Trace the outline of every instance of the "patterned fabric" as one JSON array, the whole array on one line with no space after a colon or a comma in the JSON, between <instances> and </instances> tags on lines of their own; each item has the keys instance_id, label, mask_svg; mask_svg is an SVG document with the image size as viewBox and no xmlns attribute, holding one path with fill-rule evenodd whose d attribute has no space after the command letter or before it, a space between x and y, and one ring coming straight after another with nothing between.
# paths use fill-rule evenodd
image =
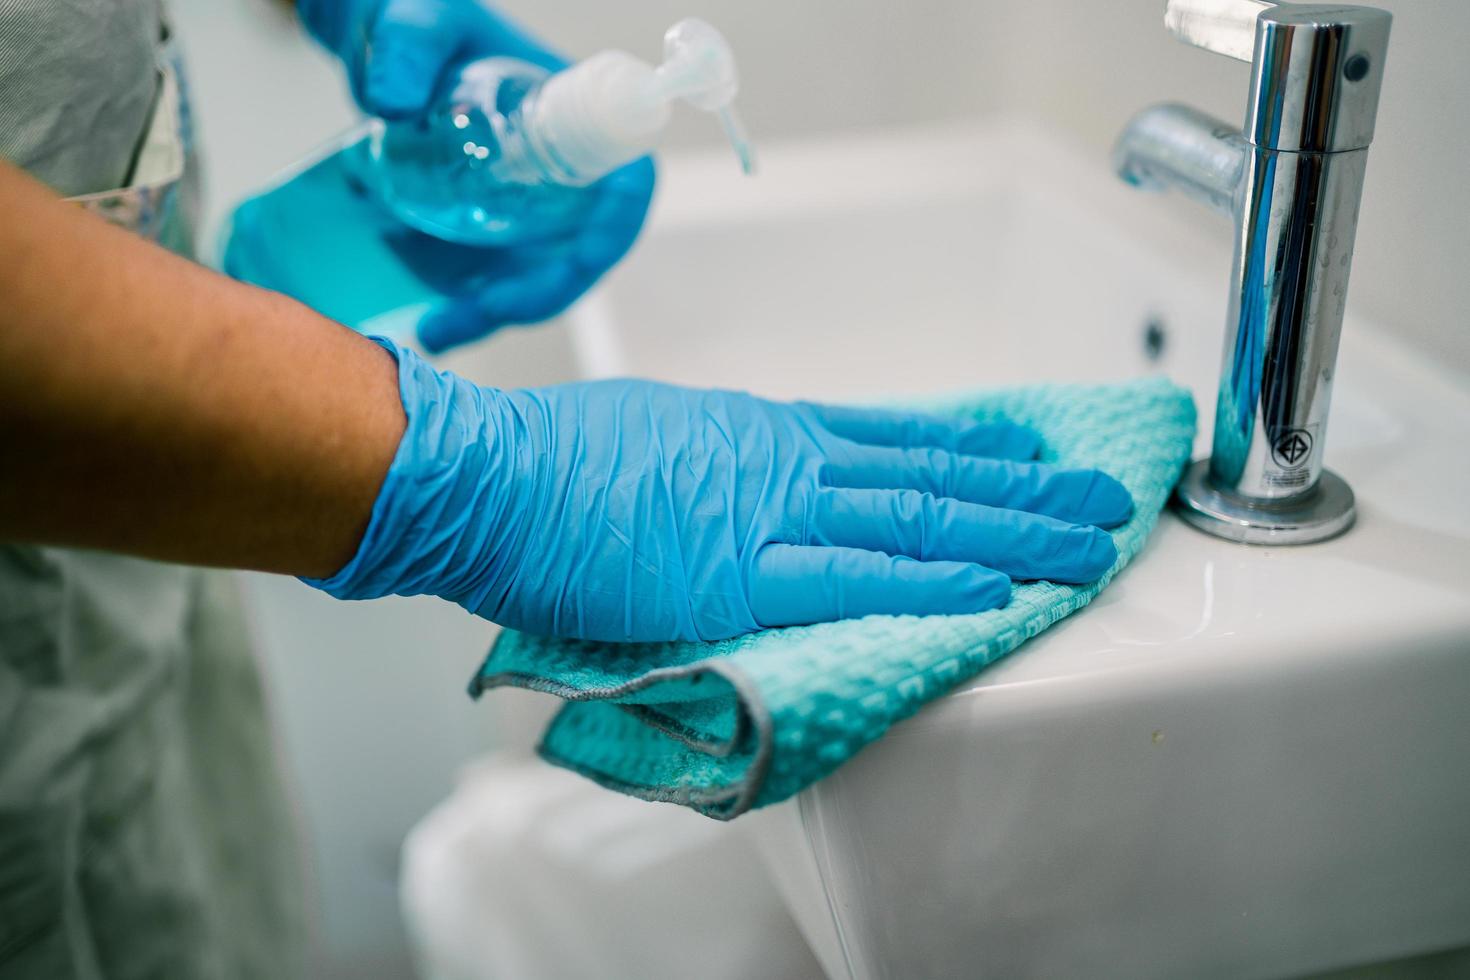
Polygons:
<instances>
[{"instance_id":1,"label":"patterned fabric","mask_svg":"<svg viewBox=\"0 0 1470 980\"><path fill-rule=\"evenodd\" d=\"M153 109L159 82L157 62L163 24L160 0L0 0L0 158L9 159L63 195L81 195L126 185Z\"/></svg>"},{"instance_id":2,"label":"patterned fabric","mask_svg":"<svg viewBox=\"0 0 1470 980\"><path fill-rule=\"evenodd\" d=\"M261 684L233 575L98 553L0 543L0 938L0 979L154 977L230 980L302 976L305 920L299 865Z\"/></svg>"},{"instance_id":3,"label":"patterned fabric","mask_svg":"<svg viewBox=\"0 0 1470 980\"><path fill-rule=\"evenodd\" d=\"M198 170L194 164L192 140L187 121L185 77L181 57L171 48L160 65L161 85L153 114L127 186L68 198L84 209L116 225L188 256L193 257L193 230L197 216Z\"/></svg>"},{"instance_id":4,"label":"patterned fabric","mask_svg":"<svg viewBox=\"0 0 1470 980\"><path fill-rule=\"evenodd\" d=\"M1120 559L1103 580L1085 587L1038 582L1017 585L1008 607L976 615L948 617L880 617L759 633L716 644L597 644L506 632L470 684L473 696L493 686L510 685L551 692L569 700L545 734L540 750L545 758L629 795L678 803L722 820L785 799L837 768L894 724L1088 602L1141 550L1190 453L1196 415L1188 392L1160 378L1107 386L1040 386L992 391L920 407L986 420L1004 418L1037 428L1049 446L1042 460L1105 470L1123 482L1135 498L1135 517L1114 532Z\"/></svg>"}]
</instances>

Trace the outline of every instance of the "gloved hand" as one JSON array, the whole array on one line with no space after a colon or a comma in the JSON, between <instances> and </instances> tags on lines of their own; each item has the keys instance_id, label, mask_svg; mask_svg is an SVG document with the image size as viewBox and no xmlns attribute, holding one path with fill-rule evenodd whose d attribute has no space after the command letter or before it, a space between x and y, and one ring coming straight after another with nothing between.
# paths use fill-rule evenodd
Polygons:
<instances>
[{"instance_id":1,"label":"gloved hand","mask_svg":"<svg viewBox=\"0 0 1470 980\"><path fill-rule=\"evenodd\" d=\"M399 381L408 424L356 557L330 580L309 582L342 599L434 593L499 624L534 633L613 641L718 640L761 629L882 613L958 614L1005 605L1013 578L1080 583L1102 576L1118 557L1107 528L1127 520L1133 503L1122 485L1099 471L1058 469L1030 462L1039 447L1033 432L1010 424L974 424L908 414L769 402L743 393L687 389L642 381L604 381L516 391L480 388L399 349Z\"/></svg>"},{"instance_id":2,"label":"gloved hand","mask_svg":"<svg viewBox=\"0 0 1470 980\"><path fill-rule=\"evenodd\" d=\"M422 113L447 75L468 61L487 56L515 57L554 71L566 66L566 61L480 0L299 0L301 17L312 34L344 62L355 98L365 111L389 119L410 118ZM640 231L651 199L655 176L652 160L645 157L609 174L591 187L598 198L571 247L538 245L518 248L468 250L484 254L485 263L473 278L489 283L476 293L438 308L419 323L419 340L434 352L484 336L505 324L534 323L562 313L627 253ZM425 264L444 266L440 252L460 248L424 238ZM406 256L409 265L415 265L416 256Z\"/></svg>"}]
</instances>

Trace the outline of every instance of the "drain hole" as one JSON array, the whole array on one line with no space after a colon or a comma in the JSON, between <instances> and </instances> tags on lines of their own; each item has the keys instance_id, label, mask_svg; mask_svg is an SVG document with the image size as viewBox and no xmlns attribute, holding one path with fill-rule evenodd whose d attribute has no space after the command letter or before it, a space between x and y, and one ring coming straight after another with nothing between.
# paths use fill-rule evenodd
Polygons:
<instances>
[{"instance_id":1,"label":"drain hole","mask_svg":"<svg viewBox=\"0 0 1470 980\"><path fill-rule=\"evenodd\" d=\"M1145 321L1142 338L1144 356L1151 362L1158 362L1163 356L1167 347L1167 329L1164 320L1157 316L1151 316Z\"/></svg>"}]
</instances>

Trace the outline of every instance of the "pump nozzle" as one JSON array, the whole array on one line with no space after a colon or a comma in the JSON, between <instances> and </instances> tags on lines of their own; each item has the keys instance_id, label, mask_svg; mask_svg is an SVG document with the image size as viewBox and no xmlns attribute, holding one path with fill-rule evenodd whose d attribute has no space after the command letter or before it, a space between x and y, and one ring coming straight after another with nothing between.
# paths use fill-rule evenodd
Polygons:
<instances>
[{"instance_id":1,"label":"pump nozzle","mask_svg":"<svg viewBox=\"0 0 1470 980\"><path fill-rule=\"evenodd\" d=\"M664 62L656 68L622 51L604 51L550 77L534 100L531 141L546 149L546 156L559 166L565 183L586 183L653 149L668 122L671 102L679 98L696 108L716 114L746 174L755 172L754 154L732 104L739 87L734 55L722 34L707 22L690 17L672 26L664 36Z\"/></svg>"},{"instance_id":2,"label":"pump nozzle","mask_svg":"<svg viewBox=\"0 0 1470 980\"><path fill-rule=\"evenodd\" d=\"M754 152L733 104L739 85L734 55L726 39L715 27L698 18L686 18L669 28L664 37L664 62L655 71L658 94L666 99L681 98L695 108L715 113L746 175L755 172Z\"/></svg>"}]
</instances>

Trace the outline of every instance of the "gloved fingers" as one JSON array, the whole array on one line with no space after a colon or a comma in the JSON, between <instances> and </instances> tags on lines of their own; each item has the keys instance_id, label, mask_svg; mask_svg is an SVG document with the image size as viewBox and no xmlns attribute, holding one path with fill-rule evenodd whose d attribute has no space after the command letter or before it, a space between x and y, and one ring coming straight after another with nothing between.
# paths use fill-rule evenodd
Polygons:
<instances>
[{"instance_id":1,"label":"gloved fingers","mask_svg":"<svg viewBox=\"0 0 1470 980\"><path fill-rule=\"evenodd\" d=\"M1035 459L1041 448L1040 437L1032 430L1009 422L981 423L961 418L951 418L912 413L803 403L829 431L838 436L867 445L898 447L931 446L969 455L1021 460Z\"/></svg>"},{"instance_id":2,"label":"gloved fingers","mask_svg":"<svg viewBox=\"0 0 1470 980\"><path fill-rule=\"evenodd\" d=\"M565 56L547 45L498 9L493 9L487 0L470 0L485 16L477 18L470 44L471 53L475 57L502 56L514 58L539 66L553 72L561 70L571 64Z\"/></svg>"},{"instance_id":3,"label":"gloved fingers","mask_svg":"<svg viewBox=\"0 0 1470 980\"><path fill-rule=\"evenodd\" d=\"M426 315L418 326L419 341L429 350L435 353L481 337L508 324L538 323L561 313L596 283L629 249L639 233L652 192L655 171L651 159L643 158L615 171L597 184L597 200L567 250L546 249L546 259L493 282L472 299L447 302Z\"/></svg>"},{"instance_id":4,"label":"gloved fingers","mask_svg":"<svg viewBox=\"0 0 1470 980\"><path fill-rule=\"evenodd\" d=\"M499 56L516 58L555 71L566 66L566 60L506 18L477 3L450 3L445 0L387 0L380 8L368 32L368 53L357 95L365 110L391 120L421 114L437 91L447 71L472 58Z\"/></svg>"},{"instance_id":5,"label":"gloved fingers","mask_svg":"<svg viewBox=\"0 0 1470 980\"><path fill-rule=\"evenodd\" d=\"M1115 564L1118 553L1110 534L1095 527L1068 523L1032 513L980 505L911 490L827 489L818 492L807 536L810 544L862 549L921 560L976 563L1018 579L1084 584L1095 580Z\"/></svg>"},{"instance_id":6,"label":"gloved fingers","mask_svg":"<svg viewBox=\"0 0 1470 980\"><path fill-rule=\"evenodd\" d=\"M927 562L860 549L767 544L755 555L749 588L750 607L755 620L764 627L792 626L879 614L945 615L974 613L1005 605L1010 595L1010 582L1005 574L973 564L950 562Z\"/></svg>"},{"instance_id":7,"label":"gloved fingers","mask_svg":"<svg viewBox=\"0 0 1470 980\"><path fill-rule=\"evenodd\" d=\"M418 326L419 340L426 349L435 353L482 337L506 325L532 323L547 319L560 313L584 292L588 282L580 265L570 258L554 258L543 264L495 281L473 298L444 302L424 316Z\"/></svg>"},{"instance_id":8,"label":"gloved fingers","mask_svg":"<svg viewBox=\"0 0 1470 980\"><path fill-rule=\"evenodd\" d=\"M387 119L411 117L423 112L436 90L447 67L457 61L467 39L442 0L386 0L368 32L366 58L358 97L366 111Z\"/></svg>"},{"instance_id":9,"label":"gloved fingers","mask_svg":"<svg viewBox=\"0 0 1470 980\"><path fill-rule=\"evenodd\" d=\"M651 157L643 157L616 170L601 179L593 186L594 202L575 238L575 257L585 271L588 286L626 255L640 233L651 201L655 180L655 167Z\"/></svg>"},{"instance_id":10,"label":"gloved fingers","mask_svg":"<svg viewBox=\"0 0 1470 980\"><path fill-rule=\"evenodd\" d=\"M1069 523L1112 527L1123 523L1132 515L1132 497L1118 481L1098 470L1066 469L1044 464L980 458L932 448L859 447L849 453L834 453L823 467L822 478L827 485L857 489L910 489L969 502L1048 516Z\"/></svg>"}]
</instances>

